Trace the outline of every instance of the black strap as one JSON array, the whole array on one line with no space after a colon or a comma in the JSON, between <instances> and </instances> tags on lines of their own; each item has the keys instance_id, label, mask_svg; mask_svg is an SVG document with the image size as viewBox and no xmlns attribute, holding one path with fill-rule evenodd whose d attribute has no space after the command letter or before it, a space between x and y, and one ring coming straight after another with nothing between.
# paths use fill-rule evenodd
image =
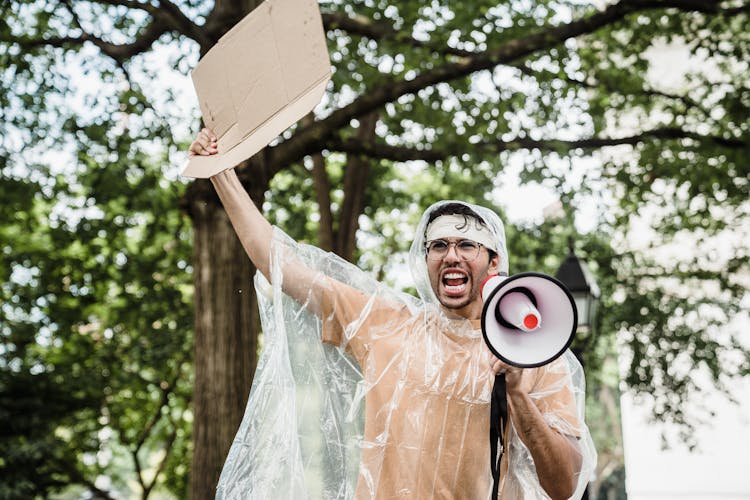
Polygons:
<instances>
[{"instance_id":1,"label":"black strap","mask_svg":"<svg viewBox=\"0 0 750 500\"><path fill-rule=\"evenodd\" d=\"M493 485L492 500L496 500L498 497L500 480L500 467L501 461L504 451L504 430L506 426L508 417L507 398L505 373L496 375L493 387L491 399L490 444L491 452L491 469L493 480Z\"/></svg>"}]
</instances>

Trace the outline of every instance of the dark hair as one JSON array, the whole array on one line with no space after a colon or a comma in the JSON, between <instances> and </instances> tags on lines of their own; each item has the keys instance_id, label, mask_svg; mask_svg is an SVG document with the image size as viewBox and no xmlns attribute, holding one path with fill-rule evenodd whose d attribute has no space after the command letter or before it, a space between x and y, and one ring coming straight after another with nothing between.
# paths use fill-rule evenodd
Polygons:
<instances>
[{"instance_id":1,"label":"dark hair","mask_svg":"<svg viewBox=\"0 0 750 500\"><path fill-rule=\"evenodd\" d=\"M468 206L460 203L447 203L433 210L429 215L425 231L431 222L437 218L444 215L463 215L465 220L465 224L457 229L462 229L469 225L470 221L470 218L480 225L489 229L484 219ZM494 250L487 248L490 260L492 260L497 254Z\"/></svg>"},{"instance_id":2,"label":"dark hair","mask_svg":"<svg viewBox=\"0 0 750 500\"><path fill-rule=\"evenodd\" d=\"M428 225L437 218L444 215L464 215L466 219L466 223L468 226L468 217L475 219L480 224L485 227L487 227L485 221L474 211L469 207L460 203L448 203L433 210L429 215L427 225Z\"/></svg>"}]
</instances>

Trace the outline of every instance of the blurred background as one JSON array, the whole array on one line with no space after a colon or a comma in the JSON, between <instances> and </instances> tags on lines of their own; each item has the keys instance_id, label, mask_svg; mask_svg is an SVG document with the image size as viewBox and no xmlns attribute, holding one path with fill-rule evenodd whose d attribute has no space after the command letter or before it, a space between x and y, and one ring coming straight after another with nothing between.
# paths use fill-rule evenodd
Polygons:
<instances>
[{"instance_id":1,"label":"blurred background","mask_svg":"<svg viewBox=\"0 0 750 500\"><path fill-rule=\"evenodd\" d=\"M457 198L494 208L505 218L512 273L533 270L555 275L570 261L584 278L580 298L592 307L572 346L587 370L587 416L600 458L586 495L596 499L750 498L746 451L750 447L749 310L750 172L750 4L747 0L495 1L336 0L319 2L334 72L325 97L316 110L236 170L244 185L271 220L295 238L335 252L397 288L411 291L404 258L420 213L435 200ZM6 0L0 8L0 498L111 499L212 498L221 467L243 413L262 340L250 265L209 183L179 177L188 146L200 127L200 114L189 74L203 53L260 2L256 0L61 0Z\"/></svg>"}]
</instances>

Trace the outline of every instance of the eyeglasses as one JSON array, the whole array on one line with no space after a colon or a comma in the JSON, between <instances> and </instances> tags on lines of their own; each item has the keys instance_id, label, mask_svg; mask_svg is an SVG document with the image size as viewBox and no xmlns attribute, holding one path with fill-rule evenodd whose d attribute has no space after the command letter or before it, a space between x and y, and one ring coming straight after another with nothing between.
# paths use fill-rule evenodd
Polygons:
<instances>
[{"instance_id":1,"label":"eyeglasses","mask_svg":"<svg viewBox=\"0 0 750 500\"><path fill-rule=\"evenodd\" d=\"M458 257L464 261L472 261L478 256L482 244L469 240L461 240L452 242L440 239L430 241L425 244L428 260L436 261L443 259L447 254L451 246L455 246L455 250Z\"/></svg>"}]
</instances>

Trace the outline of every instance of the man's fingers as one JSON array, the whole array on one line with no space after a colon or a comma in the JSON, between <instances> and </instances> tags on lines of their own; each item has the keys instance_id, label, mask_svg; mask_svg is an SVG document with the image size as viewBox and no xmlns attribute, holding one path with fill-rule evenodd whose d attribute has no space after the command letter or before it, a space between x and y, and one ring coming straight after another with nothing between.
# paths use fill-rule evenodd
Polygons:
<instances>
[{"instance_id":1,"label":"man's fingers","mask_svg":"<svg viewBox=\"0 0 750 500\"><path fill-rule=\"evenodd\" d=\"M492 355L490 359L489 364L491 371L496 375L503 373L509 374L514 373L519 373L521 369L510 365L501 360L493 355Z\"/></svg>"},{"instance_id":2,"label":"man's fingers","mask_svg":"<svg viewBox=\"0 0 750 500\"><path fill-rule=\"evenodd\" d=\"M199 134L198 138L204 150L211 152L217 152L218 148L217 138L211 130L207 128L203 128Z\"/></svg>"},{"instance_id":3,"label":"man's fingers","mask_svg":"<svg viewBox=\"0 0 750 500\"><path fill-rule=\"evenodd\" d=\"M203 128L201 131L201 134L205 135L209 142L216 142L218 139L211 129L207 128Z\"/></svg>"},{"instance_id":4,"label":"man's fingers","mask_svg":"<svg viewBox=\"0 0 750 500\"><path fill-rule=\"evenodd\" d=\"M191 145L189 149L189 155L192 156L196 155L207 156L218 153L218 147L217 138L210 129L204 128L199 133L195 140Z\"/></svg>"},{"instance_id":5,"label":"man's fingers","mask_svg":"<svg viewBox=\"0 0 750 500\"><path fill-rule=\"evenodd\" d=\"M208 133L207 134L206 129L203 129L199 134L197 139L204 147L212 142L212 140Z\"/></svg>"},{"instance_id":6,"label":"man's fingers","mask_svg":"<svg viewBox=\"0 0 750 500\"><path fill-rule=\"evenodd\" d=\"M213 147L217 147L217 141L216 137L212 134L206 132L205 128L199 135L197 141L200 142L203 147L207 149Z\"/></svg>"},{"instance_id":7,"label":"man's fingers","mask_svg":"<svg viewBox=\"0 0 750 500\"><path fill-rule=\"evenodd\" d=\"M491 356L489 364L491 371L495 374L497 374L505 370L508 367L503 362L494 356Z\"/></svg>"},{"instance_id":8,"label":"man's fingers","mask_svg":"<svg viewBox=\"0 0 750 500\"><path fill-rule=\"evenodd\" d=\"M199 140L195 140L191 145L189 149L189 156L200 155L205 155L209 154L207 151L205 146Z\"/></svg>"},{"instance_id":9,"label":"man's fingers","mask_svg":"<svg viewBox=\"0 0 750 500\"><path fill-rule=\"evenodd\" d=\"M189 156L196 156L194 155L200 154L201 149L202 151L202 147L201 145L195 141L190 145L189 150Z\"/></svg>"}]
</instances>

